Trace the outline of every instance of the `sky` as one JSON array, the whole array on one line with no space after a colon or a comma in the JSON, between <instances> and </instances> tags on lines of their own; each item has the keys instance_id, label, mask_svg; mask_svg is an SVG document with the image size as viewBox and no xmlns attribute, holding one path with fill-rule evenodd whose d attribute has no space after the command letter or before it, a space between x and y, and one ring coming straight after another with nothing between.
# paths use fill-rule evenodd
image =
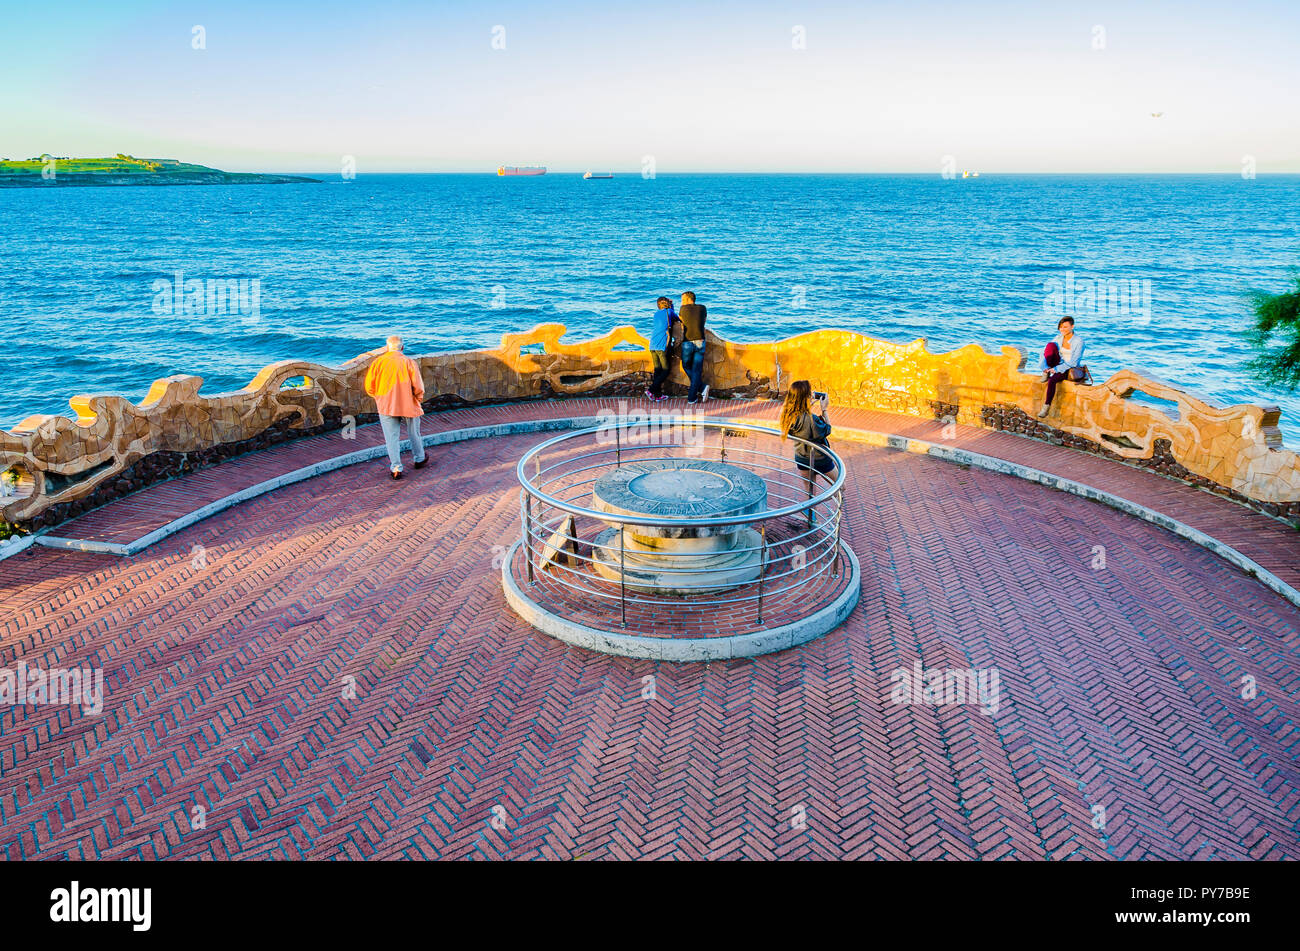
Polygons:
<instances>
[{"instance_id":1,"label":"sky","mask_svg":"<svg viewBox=\"0 0 1300 951\"><path fill-rule=\"evenodd\" d=\"M115 155L177 158L232 170L338 172L349 158L357 171L490 171L500 164L543 164L556 171L639 171L651 157L657 172L940 172L945 164L985 172L1240 172L1248 156L1259 174L1300 171L1300 2L931 2L777 3L763 2L443 2L222 0L190 2L60 0L58 4L7 3L0 24L0 157Z\"/></svg>"}]
</instances>

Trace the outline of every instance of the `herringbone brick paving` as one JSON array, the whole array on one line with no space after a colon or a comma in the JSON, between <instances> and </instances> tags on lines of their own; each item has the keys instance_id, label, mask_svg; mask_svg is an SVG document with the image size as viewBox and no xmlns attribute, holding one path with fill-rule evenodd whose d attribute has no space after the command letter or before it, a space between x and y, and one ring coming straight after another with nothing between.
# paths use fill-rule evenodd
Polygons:
<instances>
[{"instance_id":1,"label":"herringbone brick paving","mask_svg":"<svg viewBox=\"0 0 1300 951\"><path fill-rule=\"evenodd\" d=\"M381 462L352 467L261 497L197 525L130 559L34 548L0 564L0 666L103 666L107 698L100 717L63 707L0 707L0 854L10 858L620 858L786 857L979 858L1300 858L1297 752L1297 609L1206 551L1108 508L1004 476L839 441L848 463L845 533L862 562L862 602L843 628L790 652L726 663L675 665L616 658L564 646L521 624L505 606L494 561L519 532L513 463L540 433L435 448L431 467L391 483ZM1000 707L891 703L891 671L923 668L995 668L1000 674ZM206 828L191 828L194 806L206 808ZM1092 568L1096 545L1105 548L1106 568ZM1258 692L1242 698L1247 674Z\"/></svg>"}]
</instances>

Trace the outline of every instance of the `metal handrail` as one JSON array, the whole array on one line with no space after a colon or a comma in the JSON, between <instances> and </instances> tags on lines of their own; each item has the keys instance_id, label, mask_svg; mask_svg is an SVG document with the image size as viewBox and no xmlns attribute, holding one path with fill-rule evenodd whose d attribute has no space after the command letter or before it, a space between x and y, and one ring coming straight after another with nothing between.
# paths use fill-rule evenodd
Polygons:
<instances>
[{"instance_id":1,"label":"metal handrail","mask_svg":"<svg viewBox=\"0 0 1300 951\"><path fill-rule=\"evenodd\" d=\"M803 486L802 478L795 482L790 481L784 476L789 474L789 469L781 466L750 463L741 467L755 473L777 473L777 479L766 474L763 478L772 484L768 486L768 496L775 495L771 490L772 485L799 491ZM606 473L607 465L585 465L564 473L565 477L587 472ZM586 486L595 485L599 478L589 478L565 483L563 491L572 492ZM642 447L648 450L666 450L674 447L669 444L658 444L658 446ZM592 456L605 455L601 452L586 452L572 459L587 459ZM807 496L797 496L798 500L791 504L807 505ZM757 453L752 450L744 450L752 455L773 456L770 452ZM778 499L787 499L793 496L776 494ZM560 466L548 466L543 472L547 472ZM561 501L572 501L561 496L555 496ZM662 459L662 456L654 456L650 459ZM790 460L782 459L788 464Z\"/></svg>"},{"instance_id":2,"label":"metal handrail","mask_svg":"<svg viewBox=\"0 0 1300 951\"><path fill-rule=\"evenodd\" d=\"M769 498L774 497L781 501L790 500L790 504L807 506L807 496L794 496L772 491L773 486L769 484ZM587 479L565 487L566 490L576 490L586 486L595 484L596 479ZM802 488L802 484L798 486L788 485L783 482L774 482L777 488ZM561 501L572 502L571 498L560 497ZM578 493L583 496L589 493ZM601 520L609 521L609 517Z\"/></svg>"},{"instance_id":3,"label":"metal handrail","mask_svg":"<svg viewBox=\"0 0 1300 951\"><path fill-rule=\"evenodd\" d=\"M805 550L809 550L831 540L831 533L825 526L832 522L838 524L840 509L837 508L827 523L821 523L801 534L781 539L777 544L784 545L792 545L812 536L820 534L820 538L809 543ZM563 518L559 517L554 529L548 528L546 520L535 519L531 521L540 527L532 531L533 539L543 539L544 546L558 536L562 541L587 542L584 538L563 533L558 530ZM713 555L712 551L688 552L673 552L673 558L688 558L707 557ZM763 546L746 546L729 549L732 553L740 553L758 551ZM694 569L677 569L663 568L664 572L677 570L694 571ZM665 528L672 523L664 523Z\"/></svg>"},{"instance_id":4,"label":"metal handrail","mask_svg":"<svg viewBox=\"0 0 1300 951\"><path fill-rule=\"evenodd\" d=\"M524 454L517 465L517 476L524 490L541 501L574 515L583 515L600 520L629 525L660 526L667 524L664 519L644 516L620 515L613 517L608 513L564 502L534 486L524 470L530 459L563 442L600 433L609 427L603 425L561 434L534 447ZM684 527L703 527L723 525L744 525L803 512L828 500L843 488L845 473L843 461L832 449L790 435L790 440L827 454L836 462L837 477L829 488L806 502L744 516L734 516L723 518L670 519L672 525ZM748 424L710 420L692 420L689 425L723 429L741 429L781 437L776 429ZM629 427L629 423L622 421L614 427L618 432ZM686 422L675 417L670 421L680 427ZM622 454L621 440L614 452ZM597 451L584 456L601 454Z\"/></svg>"},{"instance_id":5,"label":"metal handrail","mask_svg":"<svg viewBox=\"0 0 1300 951\"><path fill-rule=\"evenodd\" d=\"M807 476L792 470L790 455L737 445L728 436L754 435L781 438L778 430L750 423L661 416L651 424L658 429L653 440L628 443L626 430L646 427L646 419L622 419L555 436L525 452L515 467L521 485L522 547L528 581L580 606L618 601L620 625L628 625L628 604L678 612L755 602L757 624L777 597L796 588L822 592L827 579L839 579L844 510L845 463L833 449L791 436L791 444L826 453L836 465L837 477L822 491L806 498ZM581 503L590 499L600 475L627 464L670 458L707 460L715 450L719 460L758 475L767 489L767 505L776 499L777 507L741 516L672 518L606 512ZM713 580L711 567L691 567L694 561L716 554L711 551L676 551L653 571L677 581L668 582L677 594L629 588L626 529L637 526L671 528L756 526L760 541L728 549L728 553L759 558L756 577L739 585ZM712 445L662 441L667 429L722 430L722 438ZM571 533L565 523L580 517L613 527L618 537L599 544L575 527ZM612 444L569 454L544 466L541 456L575 441L612 436ZM790 517L809 517L808 528L774 538L767 523ZM550 558L543 564L543 552L563 548L566 559ZM699 575L703 581L691 585L690 577ZM599 564L613 570L597 571Z\"/></svg>"},{"instance_id":6,"label":"metal handrail","mask_svg":"<svg viewBox=\"0 0 1300 951\"><path fill-rule=\"evenodd\" d=\"M617 594L570 583L558 577L552 577L551 580L571 590L577 591L586 596L592 596L613 600L617 599L622 602L659 607L679 604L682 602L665 598L650 598L635 596L627 596L625 592ZM757 595L752 594L731 598L720 598L690 601L689 605L700 607L753 602L757 599ZM807 587L812 580L820 579L824 574L824 570L814 574L811 579L790 584L767 593L768 598L796 588ZM811 560L811 564L838 557L838 550L834 553L827 550L823 555L819 555L817 559ZM558 564L557 567L570 574L578 574L574 569ZM778 576L768 576L769 580L774 577L790 577L791 571ZM704 592L717 589L702 586L700 590Z\"/></svg>"},{"instance_id":7,"label":"metal handrail","mask_svg":"<svg viewBox=\"0 0 1300 951\"><path fill-rule=\"evenodd\" d=\"M804 567L818 563L825 558L834 558L839 553L828 545L824 548L819 547L813 555L804 561ZM797 573L802 568L794 568L788 571L784 571L774 574L765 574L769 578L779 578L788 577ZM660 568L659 572L668 572L690 574L697 573L695 569L678 569ZM577 555L578 559L588 564L594 564L595 560L589 556ZM792 560L795 555L769 559L768 564L779 561ZM570 573L577 574L571 567L557 564L553 567ZM700 586L702 590L710 590L713 586ZM814 550L810 548L801 554L807 554Z\"/></svg>"}]
</instances>

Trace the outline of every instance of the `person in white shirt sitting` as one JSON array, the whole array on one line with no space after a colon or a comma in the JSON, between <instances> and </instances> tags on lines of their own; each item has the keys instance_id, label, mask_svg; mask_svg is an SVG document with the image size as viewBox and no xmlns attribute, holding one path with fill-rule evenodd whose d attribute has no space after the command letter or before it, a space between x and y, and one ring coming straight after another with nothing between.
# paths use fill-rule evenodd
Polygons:
<instances>
[{"instance_id":1,"label":"person in white shirt sitting","mask_svg":"<svg viewBox=\"0 0 1300 951\"><path fill-rule=\"evenodd\" d=\"M1045 401L1042 408L1037 414L1038 418L1045 418L1048 414L1059 383L1070 378L1070 371L1082 368L1085 347L1082 339L1075 331L1075 321L1073 317L1065 316L1058 321L1058 334L1054 340L1047 345L1041 358L1039 368L1047 385Z\"/></svg>"}]
</instances>

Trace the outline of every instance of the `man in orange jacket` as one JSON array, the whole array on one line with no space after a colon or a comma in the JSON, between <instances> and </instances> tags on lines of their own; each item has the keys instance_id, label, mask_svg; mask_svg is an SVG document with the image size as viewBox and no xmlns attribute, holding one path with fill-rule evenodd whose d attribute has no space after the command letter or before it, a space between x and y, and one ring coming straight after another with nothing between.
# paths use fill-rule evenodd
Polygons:
<instances>
[{"instance_id":1,"label":"man in orange jacket","mask_svg":"<svg viewBox=\"0 0 1300 951\"><path fill-rule=\"evenodd\" d=\"M400 336L394 335L387 338L387 350L373 361L367 371L365 379L365 389L368 395L375 398L389 458L391 475L394 480L400 479L403 472L400 455L400 424L405 420L412 451L414 469L421 469L427 461L420 433L420 419L423 414L421 403L424 397L424 388L420 372L414 361L403 354L404 344Z\"/></svg>"}]
</instances>

